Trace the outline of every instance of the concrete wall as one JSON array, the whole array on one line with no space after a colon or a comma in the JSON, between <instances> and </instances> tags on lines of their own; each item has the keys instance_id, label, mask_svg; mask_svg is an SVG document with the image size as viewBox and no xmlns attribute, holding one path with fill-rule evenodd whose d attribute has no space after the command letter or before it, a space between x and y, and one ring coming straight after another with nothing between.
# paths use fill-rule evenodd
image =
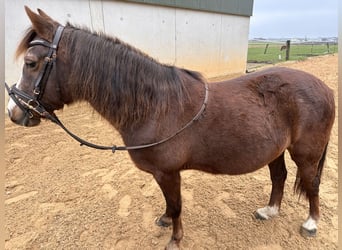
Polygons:
<instances>
[{"instance_id":1,"label":"concrete wall","mask_svg":"<svg viewBox=\"0 0 342 250\"><path fill-rule=\"evenodd\" d=\"M24 10L24 4L33 9L40 8L63 25L68 21L74 24L87 26L94 30L103 31L117 37L147 53L161 62L175 65L202 72L207 77L211 77L229 74L241 73L245 71L247 58L249 23L249 17L191 10L119 1L91 0L5 0L5 39L6 81L13 84L20 76L22 60L15 62L13 57L17 45L25 30L31 24Z\"/></svg>"}]
</instances>

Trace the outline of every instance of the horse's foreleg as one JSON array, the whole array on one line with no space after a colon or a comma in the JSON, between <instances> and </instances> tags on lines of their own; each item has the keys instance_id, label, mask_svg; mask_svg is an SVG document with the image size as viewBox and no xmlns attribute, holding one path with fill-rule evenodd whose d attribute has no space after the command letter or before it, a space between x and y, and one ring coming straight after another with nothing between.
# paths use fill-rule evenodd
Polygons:
<instances>
[{"instance_id":1,"label":"horse's foreleg","mask_svg":"<svg viewBox=\"0 0 342 250\"><path fill-rule=\"evenodd\" d=\"M268 205L265 207L257 209L255 214L256 218L261 219L268 219L277 215L278 215L283 195L284 185L287 176L287 172L284 159L284 152L280 156L269 164L270 175L272 183L272 189L270 199Z\"/></svg>"},{"instance_id":2,"label":"horse's foreleg","mask_svg":"<svg viewBox=\"0 0 342 250\"><path fill-rule=\"evenodd\" d=\"M179 243L183 236L183 232L181 218L181 205L182 207L181 201L180 184L181 180L180 178L180 174L177 170L177 172L167 172L169 173L159 172L154 174L154 177L159 185L164 195L166 202L166 210L165 214L161 216L157 223L158 225L163 226L168 226L172 223L173 227L173 231L171 239L169 243L165 249L179 249Z\"/></svg>"}]
</instances>

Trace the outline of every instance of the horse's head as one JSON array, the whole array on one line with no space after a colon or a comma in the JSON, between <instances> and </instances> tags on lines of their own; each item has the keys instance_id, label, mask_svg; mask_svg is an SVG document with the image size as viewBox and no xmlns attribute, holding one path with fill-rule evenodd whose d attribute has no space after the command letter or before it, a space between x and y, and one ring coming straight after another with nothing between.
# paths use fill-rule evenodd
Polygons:
<instances>
[{"instance_id":1,"label":"horse's head","mask_svg":"<svg viewBox=\"0 0 342 250\"><path fill-rule=\"evenodd\" d=\"M63 26L52 19L42 11L38 9L38 14L32 12L29 8L25 6L26 13L31 21L32 25L28 30L26 35L20 43L17 49L17 56L24 55L24 63L21 76L18 82L13 86L9 92L11 96L8 106L8 113L12 121L18 124L26 126L34 126L39 124L41 118L57 109L62 108L64 104L61 93L63 90L60 84L64 75L59 72L65 72L65 60L63 57L63 50L58 47L62 41Z\"/></svg>"}]
</instances>

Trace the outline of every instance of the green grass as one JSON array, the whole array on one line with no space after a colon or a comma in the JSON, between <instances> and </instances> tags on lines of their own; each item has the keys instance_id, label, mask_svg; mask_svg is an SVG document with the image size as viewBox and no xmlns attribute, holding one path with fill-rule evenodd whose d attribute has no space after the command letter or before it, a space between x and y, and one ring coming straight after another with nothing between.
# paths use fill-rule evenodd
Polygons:
<instances>
[{"instance_id":1,"label":"green grass","mask_svg":"<svg viewBox=\"0 0 342 250\"><path fill-rule=\"evenodd\" d=\"M247 60L248 62L275 63L285 61L286 55L286 50L280 51L281 46L286 45L283 43L269 43L265 42L265 43L262 42L258 43L252 42L249 44ZM329 44L329 49L326 43L318 44L297 44L293 43L290 47L290 55L289 60L304 60L308 57L322 55L330 53L337 53L337 49L338 45L336 44ZM269 44L267 49L265 54L266 45Z\"/></svg>"}]
</instances>

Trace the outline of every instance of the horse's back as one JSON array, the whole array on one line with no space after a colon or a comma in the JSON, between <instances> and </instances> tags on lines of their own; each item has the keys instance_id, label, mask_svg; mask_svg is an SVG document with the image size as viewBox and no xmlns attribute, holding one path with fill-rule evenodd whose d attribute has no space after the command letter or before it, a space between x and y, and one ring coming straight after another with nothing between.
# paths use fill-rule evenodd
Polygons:
<instances>
[{"instance_id":1,"label":"horse's back","mask_svg":"<svg viewBox=\"0 0 342 250\"><path fill-rule=\"evenodd\" d=\"M277 112L286 116L290 123L302 121L317 120L321 122L325 121L330 122L334 117L335 106L333 93L331 89L318 78L310 74L303 71L282 67L273 67L268 69L224 82L218 83L214 83L212 87L223 85L225 90L221 92L221 98L225 99L225 95L230 98L235 98L240 95L239 101L241 105L246 105L246 103L252 103L257 105L262 110L267 110L264 112Z\"/></svg>"}]
</instances>

